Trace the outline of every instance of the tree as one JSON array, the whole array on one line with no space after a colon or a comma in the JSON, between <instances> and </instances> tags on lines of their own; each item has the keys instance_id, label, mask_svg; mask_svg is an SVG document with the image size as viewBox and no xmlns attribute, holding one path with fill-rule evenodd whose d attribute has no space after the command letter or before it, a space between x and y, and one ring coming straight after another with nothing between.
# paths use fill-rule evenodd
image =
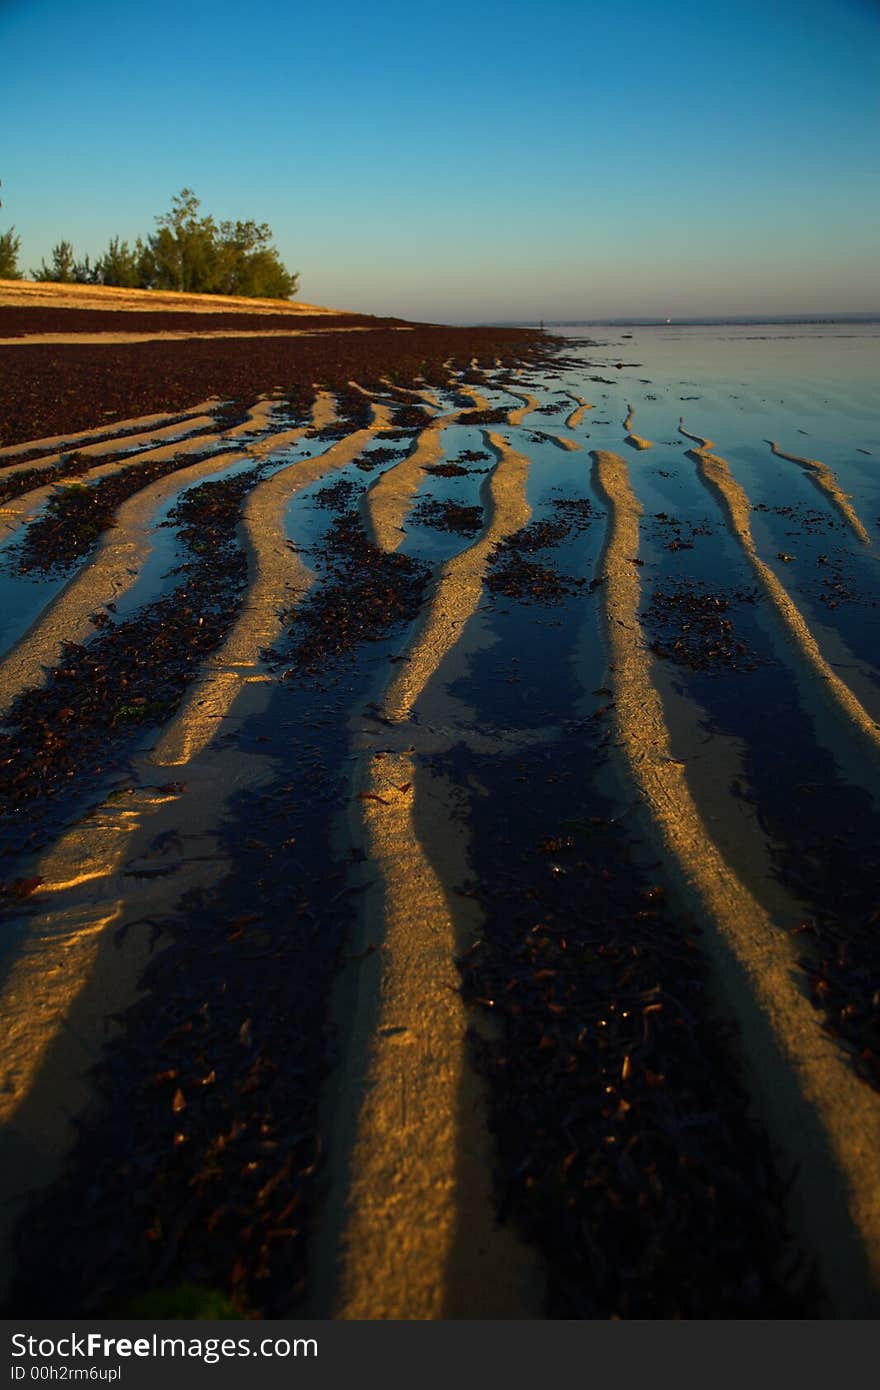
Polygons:
<instances>
[{"instance_id":1,"label":"tree","mask_svg":"<svg viewBox=\"0 0 880 1390\"><path fill-rule=\"evenodd\" d=\"M67 241L61 241L52 250L52 265L48 267L43 259L41 267L38 271L32 271L32 279L43 282L70 283L75 282L75 270L76 266L72 244Z\"/></svg>"},{"instance_id":2,"label":"tree","mask_svg":"<svg viewBox=\"0 0 880 1390\"><path fill-rule=\"evenodd\" d=\"M90 284L100 283L99 276L99 269L98 264L92 267L88 254L83 261L76 261L73 267L73 279L75 283Z\"/></svg>"},{"instance_id":3,"label":"tree","mask_svg":"<svg viewBox=\"0 0 880 1390\"><path fill-rule=\"evenodd\" d=\"M215 269L215 292L250 297L289 298L296 293L299 276L287 271L271 243L271 231L267 224L257 224L252 221L222 222L216 244Z\"/></svg>"},{"instance_id":4,"label":"tree","mask_svg":"<svg viewBox=\"0 0 880 1390\"><path fill-rule=\"evenodd\" d=\"M157 218L158 231L148 238L140 259L142 283L152 288L181 290L185 292L289 299L296 292L299 276L287 271L271 243L272 233L267 224L257 224L253 221L225 221L218 226L212 217L200 215L200 201L191 189L185 188L172 199L172 211Z\"/></svg>"},{"instance_id":5,"label":"tree","mask_svg":"<svg viewBox=\"0 0 880 1390\"><path fill-rule=\"evenodd\" d=\"M199 218L200 201L191 189L185 188L172 199L172 211L156 218L159 230L147 240L152 287L194 293L210 293L216 234L216 225L211 217Z\"/></svg>"},{"instance_id":6,"label":"tree","mask_svg":"<svg viewBox=\"0 0 880 1390\"><path fill-rule=\"evenodd\" d=\"M15 230L12 226L6 233L0 234L0 279L19 280L24 277L18 266L17 260L20 247L20 238L14 235Z\"/></svg>"},{"instance_id":7,"label":"tree","mask_svg":"<svg viewBox=\"0 0 880 1390\"><path fill-rule=\"evenodd\" d=\"M171 210L156 218L157 230L131 248L127 241L112 238L105 253L92 265L87 255L83 262L75 261L72 244L64 240L53 248L51 267L43 262L40 271L31 272L37 281L95 283L125 287L288 300L297 292L299 275L287 271L273 245L270 226L252 221L224 221L218 225L211 216L202 216L200 201L188 187L173 197ZM12 237L11 231L0 242L0 255L5 241ZM19 241L14 239L12 264Z\"/></svg>"},{"instance_id":8,"label":"tree","mask_svg":"<svg viewBox=\"0 0 880 1390\"><path fill-rule=\"evenodd\" d=\"M141 263L144 247L140 237L132 251L127 241L115 237L110 240L107 251L96 262L97 279L104 285L128 288L143 287L143 272Z\"/></svg>"}]
</instances>

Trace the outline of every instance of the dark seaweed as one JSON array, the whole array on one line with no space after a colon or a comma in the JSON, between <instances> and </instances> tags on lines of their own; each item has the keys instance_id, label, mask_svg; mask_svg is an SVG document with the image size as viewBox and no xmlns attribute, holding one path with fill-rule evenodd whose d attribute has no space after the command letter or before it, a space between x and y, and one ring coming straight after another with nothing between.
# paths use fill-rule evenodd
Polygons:
<instances>
[{"instance_id":1,"label":"dark seaweed","mask_svg":"<svg viewBox=\"0 0 880 1390\"><path fill-rule=\"evenodd\" d=\"M484 518L482 506L465 506L449 500L436 500L427 498L421 500L412 513L411 520L415 523L432 528L467 536L476 535L482 527Z\"/></svg>"},{"instance_id":2,"label":"dark seaweed","mask_svg":"<svg viewBox=\"0 0 880 1390\"><path fill-rule=\"evenodd\" d=\"M487 1079L498 1155L495 1179L502 1217L511 1218L548 1258L551 1314L566 1318L688 1318L811 1315L814 1291L795 1270L796 1259L783 1214L784 1190L733 1063L730 1031L713 1015L698 928L671 912L661 883L633 865L627 828L610 818L596 795L580 796L581 777L568 782L569 814L560 818L558 784L569 779L572 757L588 766L603 723L601 710L594 721L571 727L563 745L513 759L485 761L478 774L492 798L474 800L475 880L465 888L487 914L479 938L460 962L464 996L476 1013L471 1039L476 1062Z\"/></svg>"},{"instance_id":3,"label":"dark seaweed","mask_svg":"<svg viewBox=\"0 0 880 1390\"><path fill-rule=\"evenodd\" d=\"M313 676L319 670L349 654L365 642L375 641L416 616L422 603L430 574L428 565L398 553L387 553L368 541L360 519L355 513L340 516L331 526L315 563L323 580L289 616L289 641L268 655L274 666L284 666L284 679L295 681Z\"/></svg>"}]
</instances>

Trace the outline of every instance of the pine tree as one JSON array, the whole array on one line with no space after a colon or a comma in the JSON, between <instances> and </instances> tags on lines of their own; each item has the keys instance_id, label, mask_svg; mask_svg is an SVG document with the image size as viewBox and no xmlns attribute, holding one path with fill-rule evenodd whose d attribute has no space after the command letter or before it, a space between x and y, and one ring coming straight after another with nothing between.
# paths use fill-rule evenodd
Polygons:
<instances>
[{"instance_id":1,"label":"pine tree","mask_svg":"<svg viewBox=\"0 0 880 1390\"><path fill-rule=\"evenodd\" d=\"M73 278L74 282L82 284L93 284L100 283L99 274L99 267L97 263L93 266L90 261L90 257L86 255L83 261L76 262L73 267Z\"/></svg>"},{"instance_id":2,"label":"pine tree","mask_svg":"<svg viewBox=\"0 0 880 1390\"><path fill-rule=\"evenodd\" d=\"M35 281L58 283L71 283L75 282L76 265L72 243L65 241L60 241L52 250L52 265L47 267L45 260L42 261L40 269L32 272L32 277Z\"/></svg>"},{"instance_id":3,"label":"pine tree","mask_svg":"<svg viewBox=\"0 0 880 1390\"><path fill-rule=\"evenodd\" d=\"M128 288L143 287L143 277L141 264L143 244L138 238L135 248L131 249L127 241L115 237L110 240L107 251L96 262L97 279L104 285Z\"/></svg>"},{"instance_id":4,"label":"pine tree","mask_svg":"<svg viewBox=\"0 0 880 1390\"><path fill-rule=\"evenodd\" d=\"M113 286L289 300L297 291L299 274L287 271L273 245L270 227L251 220L219 223L200 212L201 204L192 189L185 188L172 199L172 210L156 218L157 230L143 241L139 237L133 249L117 237L112 238L105 253L92 266L88 257L77 263L71 242L61 241L53 248L51 264L31 273L36 280L60 283L100 283ZM19 240L10 233L0 240L0 258L8 242L7 260L14 265Z\"/></svg>"},{"instance_id":5,"label":"pine tree","mask_svg":"<svg viewBox=\"0 0 880 1390\"><path fill-rule=\"evenodd\" d=\"M15 230L12 226L6 233L0 234L0 279L13 280L19 280L24 277L18 266L18 255L20 247L20 237L15 236Z\"/></svg>"},{"instance_id":6,"label":"pine tree","mask_svg":"<svg viewBox=\"0 0 880 1390\"><path fill-rule=\"evenodd\" d=\"M253 221L225 221L218 226L212 217L200 215L200 201L191 189L185 188L172 199L172 211L157 218L158 231L148 238L140 259L142 283L151 288L180 290L186 292L286 299L296 293L299 276L287 271L271 243L272 233L267 224L257 224Z\"/></svg>"}]
</instances>

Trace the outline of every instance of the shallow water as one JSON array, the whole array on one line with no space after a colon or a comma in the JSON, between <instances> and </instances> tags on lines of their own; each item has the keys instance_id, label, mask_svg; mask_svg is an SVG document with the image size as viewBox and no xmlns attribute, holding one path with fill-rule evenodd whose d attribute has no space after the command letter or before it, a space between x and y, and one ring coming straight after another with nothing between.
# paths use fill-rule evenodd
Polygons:
<instances>
[{"instance_id":1,"label":"shallow water","mask_svg":"<svg viewBox=\"0 0 880 1390\"><path fill-rule=\"evenodd\" d=\"M722 455L749 443L764 452L766 438L775 438L784 450L818 458L835 468L846 466L848 488L860 481L875 488L880 480L880 416L876 388L880 363L880 324L850 325L752 325L632 328L632 339L598 333L589 354L600 375L618 377L636 408L637 428L649 438L672 438L682 415L688 430L714 438ZM609 400L622 401L621 390L601 385ZM616 361L642 364L616 371ZM570 330L583 338L585 329Z\"/></svg>"},{"instance_id":2,"label":"shallow water","mask_svg":"<svg viewBox=\"0 0 880 1390\"><path fill-rule=\"evenodd\" d=\"M565 415L528 414L520 426L497 428L530 462L525 494L535 522L552 519L554 499L590 496L597 515L589 527L528 558L568 576L600 577L606 507L595 488L591 450L610 450L623 458L643 513L640 530L641 636L647 646L659 636L647 614L656 594L682 589L731 602L730 619L744 653L729 666L710 657L692 668L668 656L651 660L674 750L691 767L690 788L721 849L761 899L778 905L767 879L778 876L805 907L819 890L815 845L834 836L842 821L859 842L869 836L880 771L863 735L832 701L775 609L715 493L701 477L696 443L679 429L705 437L749 498L748 518L757 554L783 585L825 661L861 703L869 718L880 722L880 569L880 418L874 388L880 366L880 324L703 326L609 330L556 330L569 341L568 363L558 373L525 372L515 384L543 404L563 402L565 390L593 405L572 430L564 427ZM550 606L485 593L415 707L429 719L446 698L461 726L508 736L551 729L602 702L590 694L610 682L594 594L590 589ZM770 439L785 451L829 465L870 538L864 542L802 465L772 454ZM419 559L446 558L426 530L408 519L406 551ZM468 478L421 490L458 498L478 480ZM796 823L792 813L813 781L823 785ZM451 429L445 437L446 457L454 457L460 433ZM580 450L564 452L548 436L572 438ZM815 841L807 864L795 870L805 839ZM651 448L632 447L630 432L650 442ZM494 406L499 392L480 388Z\"/></svg>"},{"instance_id":3,"label":"shallow water","mask_svg":"<svg viewBox=\"0 0 880 1390\"><path fill-rule=\"evenodd\" d=\"M210 911L225 923L232 900L248 925L253 899L283 926L292 908L327 950L361 945L353 922L362 891L372 935L347 958L353 975L376 959L390 920L405 920L417 943L453 924L448 950L467 948L475 919L461 905L479 902L489 974L468 1008L495 1011L481 1042L500 1199L521 1215L536 1202L527 1235L564 1274L553 1305L564 1316L596 1316L596 1309L654 1312L658 1290L684 1316L755 1307L750 1281L706 1294L691 1282L693 1244L705 1238L707 1270L744 1228L763 1278L777 1266L761 1245L768 1215L749 1194L763 1189L748 1154L765 1152L739 1085L725 1023L749 1018L707 943L721 932L709 894L701 917L679 888L717 852L745 890L736 901L772 951L792 938L791 979L814 1007L805 1032L838 1039L841 1064L864 1078L877 1025L874 885L880 872L880 745L869 725L879 719L877 547L880 543L880 413L872 396L880 358L880 325L787 325L572 329L562 343L566 360L473 384L491 407L518 410L526 393L538 402L519 425L449 425L440 437L440 464L466 457L467 473L450 479L405 469L416 434L371 439L358 456L295 493L283 514L287 541L315 574L306 603L325 600L328 625L347 619L330 540L341 516L369 513L365 493L402 463L399 490L380 488L393 519L375 545L425 563L431 576L407 618L381 628L382 601L341 656L289 668L263 704L231 706L207 758L252 751L275 760L272 783L237 791L222 835L234 870ZM589 1179L590 1164L618 1142L648 1174L669 1161L659 1214L690 1212L680 1263L676 1233L640 1240L629 1292L599 1291L595 1250L616 1278L621 1230L644 1219L636 1169L624 1171L605 1227L571 1213L610 1189ZM698 832L686 846L659 834L663 807L638 765L649 761L680 766ZM120 611L130 612L163 590L179 557L168 515L177 495L151 521L153 552ZM732 1174L721 1227L705 1228L694 1164L679 1163L681 1144L704 1130L713 1177ZM727 512L693 437L704 436L745 493L754 554ZM781 1178L811 1162L808 1130L767 1106ZM626 498L600 488L595 449L619 455L642 513L637 533L618 529ZM663 989L668 1031L653 1038L659 1022L622 1029L635 959L648 997ZM831 468L870 538L868 542L799 463L773 455L768 441ZM484 530L470 535L431 526L425 502L483 508ZM425 868L403 888L393 872L400 842L381 835L383 817L420 848ZM305 440L257 465L260 476L332 446ZM644 663L608 651L614 622L632 627ZM244 993L232 1040L264 1014ZM288 987L313 988L308 941ZM862 703L863 724L834 690L829 671ZM639 568L637 612L624 599L630 561ZM455 390L436 392L442 412L469 408ZM804 1223L809 1258L822 1254L820 1228ZM703 598L725 622L700 628ZM616 529L634 548L616 557L608 549ZM382 971L409 968L393 943ZM619 1088L629 1099L612 1114L603 1098ZM574 427L566 425L579 396L591 404ZM869 1117L880 1088L872 1077L863 1104ZM742 1115L729 1134L716 1121L722 1112ZM831 1210L833 1183L813 1206ZM340 1010L340 1051L352 1020ZM498 584L498 567L510 561L513 578ZM803 626L785 625L785 601ZM418 897L436 874L435 899ZM651 1126L655 1090L663 1123ZM323 1003L308 1028L321 1034ZM334 918L326 937L316 913ZM636 712L619 713L633 690ZM407 1034L394 1017L385 1034ZM657 1267L639 1263L650 1247Z\"/></svg>"},{"instance_id":4,"label":"shallow water","mask_svg":"<svg viewBox=\"0 0 880 1390\"><path fill-rule=\"evenodd\" d=\"M596 330L595 346L576 350L594 365L564 375L566 382L596 404L572 435L589 447L619 451L627 460L632 484L648 516L664 511L690 521L702 516L725 528L718 502L701 482L689 451L697 446L678 427L711 440L713 452L724 458L752 504L750 525L759 556L772 568L811 622L826 626L856 658L870 682L876 678L880 633L878 550L880 543L880 411L875 385L880 375L880 323L686 326ZM831 468L873 543L861 542L801 465L771 453L770 439L786 452L819 461ZM653 443L652 450L636 451L627 446L623 423L629 405L634 406L633 430ZM725 564L705 545L697 569L720 571ZM615 385L598 384L589 379L597 375L615 379ZM569 330L580 343L588 330ZM641 364L616 369L617 361Z\"/></svg>"}]
</instances>

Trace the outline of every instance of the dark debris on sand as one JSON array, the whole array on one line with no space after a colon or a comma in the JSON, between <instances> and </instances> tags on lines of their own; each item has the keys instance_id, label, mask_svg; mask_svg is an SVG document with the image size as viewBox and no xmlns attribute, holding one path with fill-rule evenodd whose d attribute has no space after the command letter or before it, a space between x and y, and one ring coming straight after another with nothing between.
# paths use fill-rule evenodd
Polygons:
<instances>
[{"instance_id":1,"label":"dark debris on sand","mask_svg":"<svg viewBox=\"0 0 880 1390\"><path fill-rule=\"evenodd\" d=\"M448 361L464 363L476 354L493 363L496 356L510 362L548 351L544 336L532 330L512 328L453 328L418 325L405 331L389 328L285 338L158 340L137 343L52 345L33 343L0 347L0 377L6 385L0 401L0 445L94 427L96 420L128 419L161 411L182 411L209 397L238 401L255 400L259 395L310 389L314 381L345 392L351 379L371 388L388 369L444 388L449 378Z\"/></svg>"},{"instance_id":2,"label":"dark debris on sand","mask_svg":"<svg viewBox=\"0 0 880 1390\"><path fill-rule=\"evenodd\" d=\"M438 464L426 466L424 470L429 475L446 478L466 476L470 474L486 473L491 471L491 467L466 467L465 464L483 463L492 457L487 451L467 449L462 452L454 458Z\"/></svg>"},{"instance_id":3,"label":"dark debris on sand","mask_svg":"<svg viewBox=\"0 0 880 1390\"><path fill-rule=\"evenodd\" d=\"M488 1081L491 1123L497 1145L496 1187L502 1216L514 1221L548 1258L550 1314L565 1318L675 1318L811 1316L816 1304L811 1279L800 1264L783 1216L785 1190L733 1063L728 1030L714 1015L698 929L671 912L661 885L633 863L627 828L574 792L567 820L560 819L558 790L545 788L567 778L574 747L586 762L602 723L572 729L563 746L495 764L479 773L495 797L474 830L476 880L466 888L486 913L482 933L460 962L464 996L474 1011L471 1044L479 1068Z\"/></svg>"},{"instance_id":4,"label":"dark debris on sand","mask_svg":"<svg viewBox=\"0 0 880 1390\"><path fill-rule=\"evenodd\" d=\"M491 593L526 603L536 603L552 606L585 590L593 592L602 581L562 574L550 564L530 558L534 554L553 549L575 532L585 529L596 516L589 498L555 500L556 517L533 521L496 545L490 554L485 583Z\"/></svg>"},{"instance_id":5,"label":"dark debris on sand","mask_svg":"<svg viewBox=\"0 0 880 1390\"><path fill-rule=\"evenodd\" d=\"M202 311L145 307L141 309L91 308L44 306L0 306L0 337L46 334L176 332L205 333L221 331L256 332L301 332L305 330L320 331L330 324L342 328L371 328L401 325L406 321L392 317L382 318L354 313L327 315L304 312L224 310L222 297L217 297L215 311Z\"/></svg>"},{"instance_id":6,"label":"dark debris on sand","mask_svg":"<svg viewBox=\"0 0 880 1390\"><path fill-rule=\"evenodd\" d=\"M371 472L387 463L406 457L409 451L405 448L393 449L395 448L381 447L373 448L359 457L355 462L355 466L361 471L367 473Z\"/></svg>"},{"instance_id":7,"label":"dark debris on sand","mask_svg":"<svg viewBox=\"0 0 880 1390\"><path fill-rule=\"evenodd\" d=\"M733 592L709 591L703 583L680 581L654 590L648 607L641 615L641 620L653 636L650 646L655 655L690 669L706 671L755 671L759 660L736 631L736 612L744 605L755 605L759 598L757 590L740 590Z\"/></svg>"},{"instance_id":8,"label":"dark debris on sand","mask_svg":"<svg viewBox=\"0 0 880 1390\"><path fill-rule=\"evenodd\" d=\"M339 441L352 432L366 429L370 426L373 417L370 399L362 393L345 386L335 390L335 421L320 428L309 429L308 436L324 441Z\"/></svg>"},{"instance_id":9,"label":"dark debris on sand","mask_svg":"<svg viewBox=\"0 0 880 1390\"><path fill-rule=\"evenodd\" d=\"M423 471L433 476L446 478L467 476L472 471L456 463L445 463L436 465L426 466Z\"/></svg>"},{"instance_id":10,"label":"dark debris on sand","mask_svg":"<svg viewBox=\"0 0 880 1390\"><path fill-rule=\"evenodd\" d=\"M173 712L204 657L221 642L238 605L246 580L246 564L236 533L243 498L259 475L250 472L190 489L171 514L192 557L181 567L184 578L172 592L118 623L111 604L94 614L95 634L86 644L68 644L44 686L26 690L14 701L0 732L0 837L15 847L32 849L45 842L51 829L47 803L74 793L80 798L120 763L141 728L162 723Z\"/></svg>"},{"instance_id":11,"label":"dark debris on sand","mask_svg":"<svg viewBox=\"0 0 880 1390\"><path fill-rule=\"evenodd\" d=\"M715 535L715 527L707 520L698 521L682 520L665 512L659 512L653 515L653 536L670 551L693 550L698 537Z\"/></svg>"},{"instance_id":12,"label":"dark debris on sand","mask_svg":"<svg viewBox=\"0 0 880 1390\"><path fill-rule=\"evenodd\" d=\"M388 553L369 542L358 514L346 513L333 522L322 544L320 555L312 558L322 580L289 615L288 641L267 654L275 667L284 667L283 675L286 680L303 680L355 650L362 643L380 640L398 625L413 620L423 603L430 575L428 565L396 552Z\"/></svg>"},{"instance_id":13,"label":"dark debris on sand","mask_svg":"<svg viewBox=\"0 0 880 1390\"><path fill-rule=\"evenodd\" d=\"M314 495L314 504L318 509L340 512L345 510L363 493L364 488L351 480L341 479L334 484L328 485L318 490Z\"/></svg>"},{"instance_id":14,"label":"dark debris on sand","mask_svg":"<svg viewBox=\"0 0 880 1390\"><path fill-rule=\"evenodd\" d=\"M74 483L59 488L49 500L43 513L27 527L22 542L14 549L15 567L19 574L60 572L77 564L92 550L102 533L114 526L116 509L149 484L182 469L229 452L228 446L218 446L212 451L198 455L180 454L163 460L133 465L93 484Z\"/></svg>"},{"instance_id":15,"label":"dark debris on sand","mask_svg":"<svg viewBox=\"0 0 880 1390\"><path fill-rule=\"evenodd\" d=\"M317 586L294 619L284 660L293 664L275 695L293 710L296 738L278 732L289 780L242 794L225 832L234 874L185 898L173 919L150 922L161 942L142 980L143 992L121 1021L95 1075L95 1108L80 1118L76 1148L61 1180L35 1198L17 1232L18 1271L8 1307L48 1316L123 1316L133 1295L192 1283L226 1291L245 1316L287 1316L306 1291L308 1240L321 1158L318 1101L328 1062L327 994L351 917L345 868L328 861L326 848L341 789L328 765L342 754L349 710L342 694L326 696L324 680L336 661L418 614L429 578L426 566L371 548L356 517L345 513L331 529ZM253 473L191 490L173 517L192 555L175 592L120 624L109 609L95 613L96 638L69 651L43 691L24 695L7 730L11 759L26 775L13 791L18 814L27 798L106 771L121 747L115 737L167 717L204 655L223 637L240 601L245 565L234 539L236 517ZM92 394L82 396L92 416L105 362L122 367L117 403L122 414L209 394L198 344L188 357L162 350L136 359L144 390L126 392L125 355L109 348L87 368L85 348L64 387L73 395L81 367ZM351 335L295 365L307 380L338 381L382 360L374 335ZM290 378L290 361L305 340L227 354L211 343L210 357L234 365L249 382L246 399ZM417 354L419 375L433 368L424 343L411 333L388 335L391 360ZM299 700L317 725L332 725L325 748L307 743ZM356 493L326 488L321 502L333 511L353 504ZM437 375L453 348L443 333L434 342ZM514 350L501 336L489 335L492 356ZM315 371L326 350L338 375ZM17 902L30 891L22 878L8 895ZM472 338L454 338L463 353L476 351ZM351 340L370 337L367 351Z\"/></svg>"},{"instance_id":16,"label":"dark debris on sand","mask_svg":"<svg viewBox=\"0 0 880 1390\"><path fill-rule=\"evenodd\" d=\"M450 500L438 500L424 497L417 505L410 516L413 523L435 529L466 536L474 536L481 530L484 520L483 506L471 506L463 505Z\"/></svg>"},{"instance_id":17,"label":"dark debris on sand","mask_svg":"<svg viewBox=\"0 0 880 1390\"><path fill-rule=\"evenodd\" d=\"M155 1290L174 1290L189 1284L222 1292L243 1317L288 1317L305 1294L311 1211L323 1160L318 1099L328 1063L328 994L350 919L344 868L326 856L327 798L334 794L333 778L324 775L321 758L303 750L299 766L286 780L244 795L227 830L232 870L215 887L187 893L171 916L148 922L159 945L142 979L142 995L124 1014L115 1044L107 1047L94 1078L99 1109L80 1122L77 1146L58 1185L36 1196L18 1230L18 1268L7 1311L50 1316L131 1316L132 1300ZM174 858L174 845L156 847L159 866Z\"/></svg>"},{"instance_id":18,"label":"dark debris on sand","mask_svg":"<svg viewBox=\"0 0 880 1390\"><path fill-rule=\"evenodd\" d=\"M505 408L463 411L459 416L458 424L469 425L488 426L508 423L508 412Z\"/></svg>"},{"instance_id":19,"label":"dark debris on sand","mask_svg":"<svg viewBox=\"0 0 880 1390\"><path fill-rule=\"evenodd\" d=\"M80 476L100 463L108 461L106 456L99 460L81 453L73 452L64 456L60 462L51 468L43 469L25 469L6 476L0 475L0 503L22 496L33 490L52 485L59 475L68 478Z\"/></svg>"}]
</instances>

